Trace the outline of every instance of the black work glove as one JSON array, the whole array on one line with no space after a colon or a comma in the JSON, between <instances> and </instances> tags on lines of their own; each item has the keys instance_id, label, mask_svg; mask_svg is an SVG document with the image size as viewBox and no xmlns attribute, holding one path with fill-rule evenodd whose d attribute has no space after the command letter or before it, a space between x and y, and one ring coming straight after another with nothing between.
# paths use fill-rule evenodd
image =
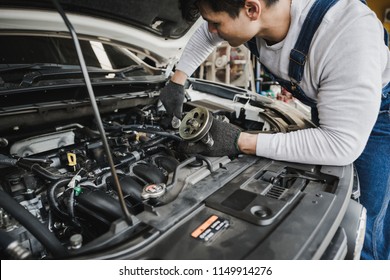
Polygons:
<instances>
[{"instance_id":1,"label":"black work glove","mask_svg":"<svg viewBox=\"0 0 390 280\"><path fill-rule=\"evenodd\" d=\"M168 119L169 124L172 120L173 116L181 120L182 116L182 110L184 99L184 86L179 84L177 84L171 81L169 81L167 85L161 90L160 95L159 97L166 110L167 114L167 120L165 120L165 123Z\"/></svg>"},{"instance_id":2,"label":"black work glove","mask_svg":"<svg viewBox=\"0 0 390 280\"><path fill-rule=\"evenodd\" d=\"M214 140L214 144L210 147L201 141L193 143L184 141L179 144L179 151L188 154L202 154L206 156L210 156L214 157L221 156L234 156L240 153L237 142L241 131L236 127L229 123L218 120L214 118L212 125L209 131L213 140Z\"/></svg>"}]
</instances>

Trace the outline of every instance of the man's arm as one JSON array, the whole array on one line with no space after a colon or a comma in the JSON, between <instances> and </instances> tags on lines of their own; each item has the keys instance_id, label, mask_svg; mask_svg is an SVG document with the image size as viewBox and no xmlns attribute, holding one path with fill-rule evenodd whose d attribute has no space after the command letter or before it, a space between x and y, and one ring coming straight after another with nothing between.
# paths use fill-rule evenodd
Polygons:
<instances>
[{"instance_id":1,"label":"man's arm","mask_svg":"<svg viewBox=\"0 0 390 280\"><path fill-rule=\"evenodd\" d=\"M257 136L259 134L251 134L243 132L242 132L239 137L237 143L237 145L239 149L242 153L255 155L256 154Z\"/></svg>"},{"instance_id":2,"label":"man's arm","mask_svg":"<svg viewBox=\"0 0 390 280\"><path fill-rule=\"evenodd\" d=\"M332 21L318 29L317 40L312 42L305 67L307 80L311 80L313 85L318 86L317 107L319 114L320 124L319 128L311 128L287 133L267 134L259 134L256 155L279 160L312 164L339 165L349 164L356 160L363 150L377 118L380 104L383 72L388 60L388 50L383 41L382 27L373 13L369 12L363 14L358 10L353 21L342 13L337 13L337 20ZM338 28L343 25L343 29Z\"/></svg>"},{"instance_id":3,"label":"man's arm","mask_svg":"<svg viewBox=\"0 0 390 280\"><path fill-rule=\"evenodd\" d=\"M174 74L171 78L171 82L173 82L180 85L184 85L188 77L187 74L180 70L176 70Z\"/></svg>"},{"instance_id":4,"label":"man's arm","mask_svg":"<svg viewBox=\"0 0 390 280\"><path fill-rule=\"evenodd\" d=\"M179 61L176 67L176 70L171 80L179 84L185 84L184 73L186 76L186 78L191 76L196 69L200 66L215 48L218 45L223 41L217 34L210 33L207 26L207 22L204 22L197 30L193 35L187 44ZM177 74L176 76L176 72L180 72Z\"/></svg>"},{"instance_id":5,"label":"man's arm","mask_svg":"<svg viewBox=\"0 0 390 280\"><path fill-rule=\"evenodd\" d=\"M180 120L182 116L182 108L184 100L184 85L187 79L199 66L207 57L221 40L216 34L211 34L208 30L206 21L198 29L191 38L184 50L175 72L170 81L160 92L160 99L166 110L167 115L163 122L163 126L166 127L172 126L174 128L178 128L180 125Z\"/></svg>"}]
</instances>

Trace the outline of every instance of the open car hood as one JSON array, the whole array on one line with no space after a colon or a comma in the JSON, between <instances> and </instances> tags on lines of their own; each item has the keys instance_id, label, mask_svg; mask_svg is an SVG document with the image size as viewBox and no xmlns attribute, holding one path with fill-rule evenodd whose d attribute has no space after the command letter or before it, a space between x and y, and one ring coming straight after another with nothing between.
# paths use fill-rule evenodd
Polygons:
<instances>
[{"instance_id":1,"label":"open car hood","mask_svg":"<svg viewBox=\"0 0 390 280\"><path fill-rule=\"evenodd\" d=\"M83 0L79 1L71 0L61 0L60 3L79 35L97 37L104 41L111 41L138 48L143 48L154 55L160 66L165 66L171 62L175 62L180 54L188 39L196 28L197 24L193 25L184 21L181 15L179 0L159 0L137 1L133 0L117 1L97 1ZM68 30L62 20L51 1L2 1L2 7L0 11L2 26L1 31L30 32L45 32L68 33Z\"/></svg>"}]
</instances>

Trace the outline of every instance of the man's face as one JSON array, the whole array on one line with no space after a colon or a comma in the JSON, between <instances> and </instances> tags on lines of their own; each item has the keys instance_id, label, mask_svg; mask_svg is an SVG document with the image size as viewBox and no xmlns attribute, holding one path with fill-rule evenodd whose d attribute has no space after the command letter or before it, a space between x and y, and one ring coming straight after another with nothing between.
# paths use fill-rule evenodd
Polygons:
<instances>
[{"instance_id":1,"label":"man's face","mask_svg":"<svg viewBox=\"0 0 390 280\"><path fill-rule=\"evenodd\" d=\"M241 9L241 10L237 18L233 18L226 12L214 12L208 4L203 2L199 9L202 16L208 23L208 28L211 33L218 33L219 36L228 42L231 46L236 47L246 42L252 38L256 33L253 29L253 24L245 12L245 9Z\"/></svg>"}]
</instances>

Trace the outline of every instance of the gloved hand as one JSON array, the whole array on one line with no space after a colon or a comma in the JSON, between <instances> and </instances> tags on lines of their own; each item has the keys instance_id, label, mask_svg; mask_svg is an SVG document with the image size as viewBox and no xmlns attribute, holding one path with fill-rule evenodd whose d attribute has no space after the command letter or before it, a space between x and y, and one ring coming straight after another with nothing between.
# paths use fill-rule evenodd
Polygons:
<instances>
[{"instance_id":1,"label":"gloved hand","mask_svg":"<svg viewBox=\"0 0 390 280\"><path fill-rule=\"evenodd\" d=\"M160 95L159 97L166 110L168 118L169 124L172 120L173 116L181 120L182 116L182 108L184 100L184 86L173 82L169 81L167 85L161 90Z\"/></svg>"},{"instance_id":2,"label":"gloved hand","mask_svg":"<svg viewBox=\"0 0 390 280\"><path fill-rule=\"evenodd\" d=\"M240 151L237 142L241 132L238 128L229 123L225 122L219 120L214 118L212 125L209 131L213 140L214 140L214 144L210 147L201 141L193 143L184 141L180 143L178 148L179 152L182 152L188 154L203 154L203 155L216 157L217 156L232 156L240 154Z\"/></svg>"}]
</instances>

